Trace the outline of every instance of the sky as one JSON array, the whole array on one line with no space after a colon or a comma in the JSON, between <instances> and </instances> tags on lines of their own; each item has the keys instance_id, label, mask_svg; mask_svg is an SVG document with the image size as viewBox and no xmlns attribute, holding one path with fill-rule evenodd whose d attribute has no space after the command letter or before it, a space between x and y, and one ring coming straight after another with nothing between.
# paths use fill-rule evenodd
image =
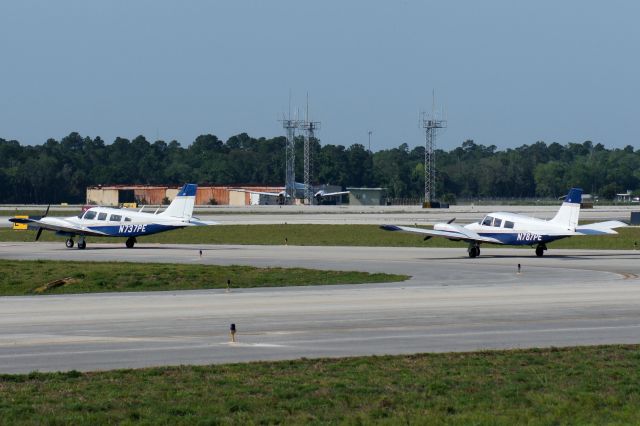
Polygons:
<instances>
[{"instance_id":1,"label":"sky","mask_svg":"<svg viewBox=\"0 0 640 426\"><path fill-rule=\"evenodd\" d=\"M243 131L256 138L285 135L279 120L289 113L303 119L309 94L309 118L322 123L318 136L322 144L367 145L370 130L372 151L396 147L405 142L411 147L425 144L419 112L432 110L432 92L438 109L444 111L449 126L438 134L437 147L450 151L467 139L504 149L542 141L565 143L589 140L613 149L640 143L640 54L640 1L476 1L272 0L190 1L148 0L23 0L0 2L0 138L17 140L24 144L42 144L49 138L60 139L73 131L111 143L117 136L132 139L141 134L149 140L177 140L186 147L199 135L210 133L224 140Z\"/></svg>"}]
</instances>

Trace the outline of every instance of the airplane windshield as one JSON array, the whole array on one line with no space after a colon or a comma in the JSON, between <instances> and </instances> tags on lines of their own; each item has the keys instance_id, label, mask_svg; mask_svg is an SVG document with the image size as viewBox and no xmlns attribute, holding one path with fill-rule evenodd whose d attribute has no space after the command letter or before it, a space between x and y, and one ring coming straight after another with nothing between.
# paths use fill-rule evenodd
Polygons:
<instances>
[{"instance_id":1,"label":"airplane windshield","mask_svg":"<svg viewBox=\"0 0 640 426\"><path fill-rule=\"evenodd\" d=\"M86 220L91 220L95 218L96 216L96 212L91 210L89 210L85 213L84 218Z\"/></svg>"},{"instance_id":2,"label":"airplane windshield","mask_svg":"<svg viewBox=\"0 0 640 426\"><path fill-rule=\"evenodd\" d=\"M489 216L486 216L483 221L482 224L484 226L491 226L493 221L493 217Z\"/></svg>"}]
</instances>

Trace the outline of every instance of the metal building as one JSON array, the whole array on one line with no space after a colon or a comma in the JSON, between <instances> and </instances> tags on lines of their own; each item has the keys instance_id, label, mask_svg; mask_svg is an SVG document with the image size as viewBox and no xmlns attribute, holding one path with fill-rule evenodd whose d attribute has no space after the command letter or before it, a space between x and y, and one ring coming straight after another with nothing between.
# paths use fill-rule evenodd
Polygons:
<instances>
[{"instance_id":1,"label":"metal building","mask_svg":"<svg viewBox=\"0 0 640 426\"><path fill-rule=\"evenodd\" d=\"M359 188L347 187L347 190L350 191L349 198L349 205L384 205L386 200L386 188Z\"/></svg>"}]
</instances>

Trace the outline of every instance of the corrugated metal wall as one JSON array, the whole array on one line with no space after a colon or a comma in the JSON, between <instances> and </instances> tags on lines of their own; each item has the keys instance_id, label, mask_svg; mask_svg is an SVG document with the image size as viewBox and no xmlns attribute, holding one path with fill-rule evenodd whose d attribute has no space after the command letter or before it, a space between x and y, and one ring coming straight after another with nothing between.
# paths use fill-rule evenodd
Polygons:
<instances>
[{"instance_id":1,"label":"corrugated metal wall","mask_svg":"<svg viewBox=\"0 0 640 426\"><path fill-rule=\"evenodd\" d=\"M134 188L134 192L136 201L140 204L158 205L161 204L166 195L167 187L144 187L142 188Z\"/></svg>"},{"instance_id":2,"label":"corrugated metal wall","mask_svg":"<svg viewBox=\"0 0 640 426\"><path fill-rule=\"evenodd\" d=\"M198 187L196 197L196 205L207 205L211 204L211 199L215 200L216 204L221 205L229 205L229 187Z\"/></svg>"}]
</instances>

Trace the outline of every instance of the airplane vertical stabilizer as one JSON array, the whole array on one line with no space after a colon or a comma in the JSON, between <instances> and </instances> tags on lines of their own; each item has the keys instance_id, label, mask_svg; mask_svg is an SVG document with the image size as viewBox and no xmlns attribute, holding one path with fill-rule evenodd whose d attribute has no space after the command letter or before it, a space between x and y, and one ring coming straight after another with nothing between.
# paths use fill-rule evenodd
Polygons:
<instances>
[{"instance_id":1,"label":"airplane vertical stabilizer","mask_svg":"<svg viewBox=\"0 0 640 426\"><path fill-rule=\"evenodd\" d=\"M581 200L583 190L580 188L572 188L569 192L560 208L554 218L550 222L559 225L568 230L573 232L578 224Z\"/></svg>"},{"instance_id":2,"label":"airplane vertical stabilizer","mask_svg":"<svg viewBox=\"0 0 640 426\"><path fill-rule=\"evenodd\" d=\"M167 216L184 219L191 219L194 207L197 188L197 184L185 184L165 211L159 214L161 216Z\"/></svg>"}]
</instances>

